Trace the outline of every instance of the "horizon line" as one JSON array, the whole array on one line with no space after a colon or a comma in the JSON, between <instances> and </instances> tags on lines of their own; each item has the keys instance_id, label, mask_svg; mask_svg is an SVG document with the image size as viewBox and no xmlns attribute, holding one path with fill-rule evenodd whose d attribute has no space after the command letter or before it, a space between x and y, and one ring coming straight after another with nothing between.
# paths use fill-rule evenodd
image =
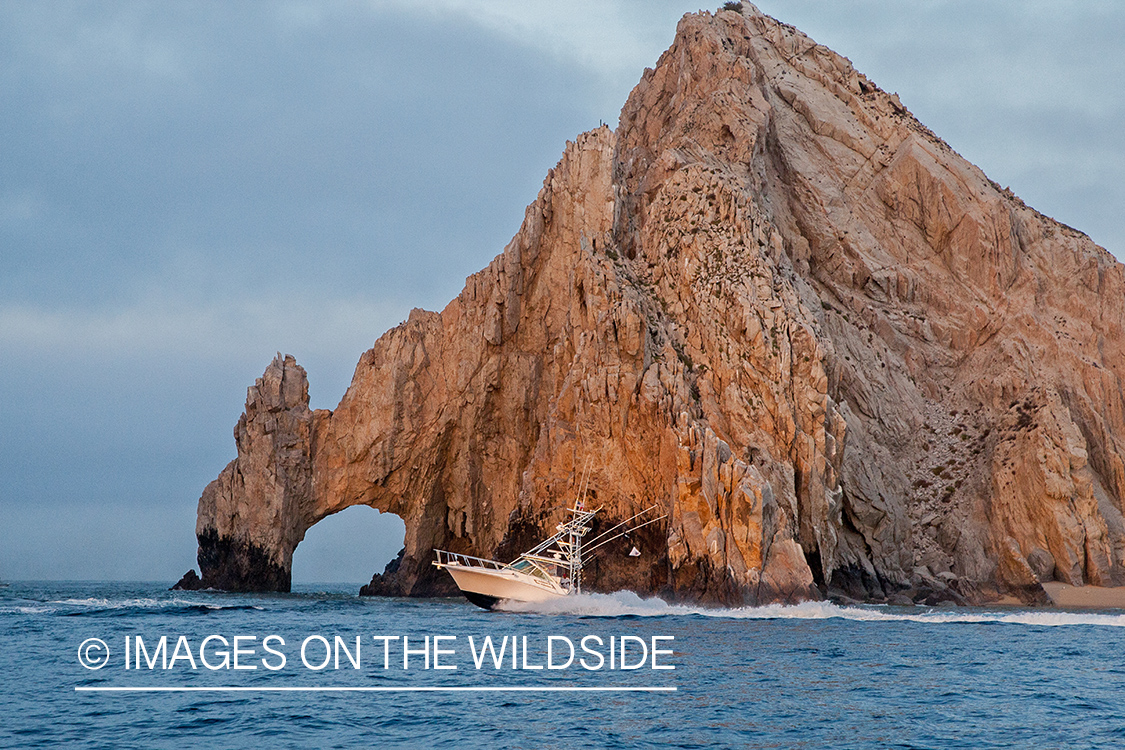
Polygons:
<instances>
[{"instance_id":1,"label":"horizon line","mask_svg":"<svg viewBox=\"0 0 1125 750\"><path fill-rule=\"evenodd\" d=\"M400 687L384 686L279 686L267 687L223 686L216 687L200 686L75 686L74 692L99 692L103 693L124 692L675 692L679 689L674 686L667 687L645 686L490 686L404 686Z\"/></svg>"}]
</instances>

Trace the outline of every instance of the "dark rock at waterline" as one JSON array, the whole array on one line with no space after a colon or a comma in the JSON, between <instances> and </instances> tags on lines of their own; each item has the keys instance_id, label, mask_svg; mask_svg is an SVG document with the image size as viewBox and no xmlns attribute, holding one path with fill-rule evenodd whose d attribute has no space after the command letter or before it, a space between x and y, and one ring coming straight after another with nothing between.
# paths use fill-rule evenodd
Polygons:
<instances>
[{"instance_id":1,"label":"dark rock at waterline","mask_svg":"<svg viewBox=\"0 0 1125 750\"><path fill-rule=\"evenodd\" d=\"M403 596L401 585L397 582L395 574L399 571L407 549L403 547L395 558L386 565L382 574L377 573L373 575L372 580L367 584L361 587L359 592L359 596Z\"/></svg>"},{"instance_id":2,"label":"dark rock at waterline","mask_svg":"<svg viewBox=\"0 0 1125 750\"><path fill-rule=\"evenodd\" d=\"M289 592L291 587L291 571L277 564L266 550L256 544L219 536L213 529L197 535L199 546L197 557L202 575L201 587L237 592Z\"/></svg>"},{"instance_id":3,"label":"dark rock at waterline","mask_svg":"<svg viewBox=\"0 0 1125 750\"><path fill-rule=\"evenodd\" d=\"M413 561L406 557L406 547L399 551L395 559L388 563L381 574L374 574L371 581L360 588L359 596L459 596L460 592L450 576L431 565L412 565Z\"/></svg>"},{"instance_id":4,"label":"dark rock at waterline","mask_svg":"<svg viewBox=\"0 0 1125 750\"><path fill-rule=\"evenodd\" d=\"M194 569L189 569L182 577L170 590L187 590L191 591L203 589L204 585L202 581Z\"/></svg>"}]
</instances>

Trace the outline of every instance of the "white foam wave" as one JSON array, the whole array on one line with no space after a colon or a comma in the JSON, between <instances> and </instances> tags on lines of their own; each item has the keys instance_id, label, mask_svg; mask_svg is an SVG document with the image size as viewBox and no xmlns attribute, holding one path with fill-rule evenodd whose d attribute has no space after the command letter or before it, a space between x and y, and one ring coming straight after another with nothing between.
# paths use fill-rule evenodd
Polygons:
<instances>
[{"instance_id":1,"label":"white foam wave","mask_svg":"<svg viewBox=\"0 0 1125 750\"><path fill-rule=\"evenodd\" d=\"M15 606L0 607L0 614L8 614L12 613L27 614L41 614L49 611L47 607L41 606L25 606L17 605Z\"/></svg>"},{"instance_id":2,"label":"white foam wave","mask_svg":"<svg viewBox=\"0 0 1125 750\"><path fill-rule=\"evenodd\" d=\"M165 599L149 598L113 599L93 597L89 598L53 600L46 602L47 604L60 605L70 607L87 607L93 609L123 609L127 608L146 609L155 609L178 606L196 606L201 603L178 598Z\"/></svg>"},{"instance_id":3,"label":"white foam wave","mask_svg":"<svg viewBox=\"0 0 1125 750\"><path fill-rule=\"evenodd\" d=\"M144 609L155 610L184 607L199 607L211 610L218 610L247 608L257 610L264 610L264 607L257 605L217 604L181 598L171 598L167 599L151 598L110 599L106 598L88 597L44 601L31 606L0 607L0 612L13 611L30 614L72 609L108 610L131 609Z\"/></svg>"},{"instance_id":4,"label":"white foam wave","mask_svg":"<svg viewBox=\"0 0 1125 750\"><path fill-rule=\"evenodd\" d=\"M499 608L511 612L607 617L635 616L644 617L679 616L699 616L730 619L801 619L812 620L835 619L876 622L912 622L932 624L963 623L998 623L1040 626L1090 625L1112 627L1125 627L1125 614L1114 614L1049 610L915 609L879 606L841 606L828 602L805 602L794 605L770 605L729 609L670 604L658 598L642 598L631 591L620 591L613 594L582 594L540 603L502 602Z\"/></svg>"}]
</instances>

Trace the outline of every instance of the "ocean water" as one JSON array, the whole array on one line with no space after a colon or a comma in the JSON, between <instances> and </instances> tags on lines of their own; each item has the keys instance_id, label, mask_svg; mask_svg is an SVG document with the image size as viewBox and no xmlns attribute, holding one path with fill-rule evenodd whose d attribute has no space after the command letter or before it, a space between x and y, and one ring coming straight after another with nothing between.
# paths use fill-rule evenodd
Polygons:
<instances>
[{"instance_id":1,"label":"ocean water","mask_svg":"<svg viewBox=\"0 0 1125 750\"><path fill-rule=\"evenodd\" d=\"M826 603L724 610L677 606L627 593L581 596L548 606L488 613L460 600L360 599L346 586L309 586L286 596L167 591L153 583L14 583L0 591L0 746L105 748L260 747L496 748L649 747L862 748L1125 747L1125 613L1051 610L840 607ZM486 636L498 657L482 648Z\"/></svg>"}]
</instances>

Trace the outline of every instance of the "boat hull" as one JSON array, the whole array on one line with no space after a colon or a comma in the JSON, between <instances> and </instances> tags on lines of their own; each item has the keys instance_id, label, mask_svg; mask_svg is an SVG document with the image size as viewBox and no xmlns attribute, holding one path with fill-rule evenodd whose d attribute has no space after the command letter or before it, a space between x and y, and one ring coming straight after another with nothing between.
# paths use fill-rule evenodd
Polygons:
<instances>
[{"instance_id":1,"label":"boat hull","mask_svg":"<svg viewBox=\"0 0 1125 750\"><path fill-rule=\"evenodd\" d=\"M500 600L494 597L467 591L461 591L466 598L470 603L487 610L493 610Z\"/></svg>"},{"instance_id":2,"label":"boat hull","mask_svg":"<svg viewBox=\"0 0 1125 750\"><path fill-rule=\"evenodd\" d=\"M543 602L566 596L567 591L553 589L529 579L530 577L511 570L492 570L453 564L443 566L450 574L458 586L470 601L479 606L490 608L499 600L510 600L524 602ZM485 603L490 599L491 603Z\"/></svg>"}]
</instances>

